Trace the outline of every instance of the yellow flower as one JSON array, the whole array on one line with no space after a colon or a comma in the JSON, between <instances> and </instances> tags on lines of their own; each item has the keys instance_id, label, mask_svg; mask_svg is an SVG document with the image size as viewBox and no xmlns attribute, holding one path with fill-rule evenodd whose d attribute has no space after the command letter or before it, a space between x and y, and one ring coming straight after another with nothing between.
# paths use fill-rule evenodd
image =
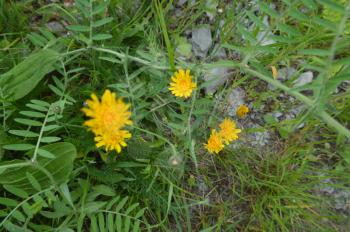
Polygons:
<instances>
[{"instance_id":1,"label":"yellow flower","mask_svg":"<svg viewBox=\"0 0 350 232\"><path fill-rule=\"evenodd\" d=\"M244 105L240 105L237 110L236 113L237 116L239 117L243 117L249 112L249 108L248 107Z\"/></svg>"},{"instance_id":2,"label":"yellow flower","mask_svg":"<svg viewBox=\"0 0 350 232\"><path fill-rule=\"evenodd\" d=\"M175 72L174 76L171 77L172 82L170 83L170 87L168 88L172 93L174 95L177 97L181 97L186 98L190 97L190 96L192 92L196 87L196 83L192 82L192 77L190 74L190 70L187 69L185 72L183 69L179 69L178 72Z\"/></svg>"},{"instance_id":3,"label":"yellow flower","mask_svg":"<svg viewBox=\"0 0 350 232\"><path fill-rule=\"evenodd\" d=\"M218 154L224 147L223 141L221 135L214 129L213 129L209 138L207 144L205 144L206 149L211 153L215 153Z\"/></svg>"},{"instance_id":4,"label":"yellow flower","mask_svg":"<svg viewBox=\"0 0 350 232\"><path fill-rule=\"evenodd\" d=\"M241 130L236 128L236 126L235 122L230 119L226 118L225 118L223 122L219 125L220 129L221 129L219 133L225 143L228 144L232 141L236 140L238 139L238 135L241 131Z\"/></svg>"},{"instance_id":5,"label":"yellow flower","mask_svg":"<svg viewBox=\"0 0 350 232\"><path fill-rule=\"evenodd\" d=\"M97 147L105 146L106 151L115 150L119 153L121 152L121 148L127 146L124 140L130 138L131 134L127 130L123 130L124 127L128 125L132 125L132 121L130 119L131 113L129 110L130 105L123 102L122 98L116 99L116 94L111 92L110 90L105 90L101 100L101 102L95 94L91 94L91 100L86 101L88 107L82 109L86 116L92 118L84 122L84 125L88 126L92 131L95 135L95 141Z\"/></svg>"}]
</instances>

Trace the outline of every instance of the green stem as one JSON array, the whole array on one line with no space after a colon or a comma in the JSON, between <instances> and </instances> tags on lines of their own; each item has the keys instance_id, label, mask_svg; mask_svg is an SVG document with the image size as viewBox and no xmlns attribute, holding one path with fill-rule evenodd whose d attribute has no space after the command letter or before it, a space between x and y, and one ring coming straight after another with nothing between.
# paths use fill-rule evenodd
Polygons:
<instances>
[{"instance_id":1,"label":"green stem","mask_svg":"<svg viewBox=\"0 0 350 232\"><path fill-rule=\"evenodd\" d=\"M47 119L49 115L51 106L50 106L47 112L40 131L38 139L36 145L33 156L31 161L34 163L36 162L38 152L42 136L43 136L44 129L47 121Z\"/></svg>"}]
</instances>

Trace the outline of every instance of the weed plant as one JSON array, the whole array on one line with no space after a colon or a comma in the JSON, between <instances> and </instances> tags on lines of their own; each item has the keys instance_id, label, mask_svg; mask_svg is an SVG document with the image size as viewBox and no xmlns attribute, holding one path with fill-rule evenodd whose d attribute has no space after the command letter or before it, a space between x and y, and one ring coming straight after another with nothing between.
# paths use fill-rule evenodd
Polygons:
<instances>
[{"instance_id":1,"label":"weed plant","mask_svg":"<svg viewBox=\"0 0 350 232\"><path fill-rule=\"evenodd\" d=\"M0 1L0 223L1 231L268 231L347 231L350 199L345 200L343 210L336 208L333 194L323 194L320 189L331 188L336 192L349 190L348 176L350 160L349 102L350 60L349 56L350 34L350 0L223 1L219 0L179 1L146 0L142 1L107 0L43 1L19 0ZM205 57L194 56L188 31L203 25L209 27L213 35L213 45ZM205 91L214 81L205 81L203 77L214 68L226 68L230 70L228 78L211 95ZM237 115L231 116L227 110L230 93L238 87L245 91L247 104L241 106ZM294 118L278 120L270 112L280 111L284 114L295 107L301 107L301 112ZM267 146L262 146L248 139L267 131L271 136ZM312 72L314 78L302 87L294 85L300 75L307 71ZM283 68L294 68L295 72L287 81L278 77ZM224 48L226 54L225 58L217 58L216 53Z\"/></svg>"}]
</instances>

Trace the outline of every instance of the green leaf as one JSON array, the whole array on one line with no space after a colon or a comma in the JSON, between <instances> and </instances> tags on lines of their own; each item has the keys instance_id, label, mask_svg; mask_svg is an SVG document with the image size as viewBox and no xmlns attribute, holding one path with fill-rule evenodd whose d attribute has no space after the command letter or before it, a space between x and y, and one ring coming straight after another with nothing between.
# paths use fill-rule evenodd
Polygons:
<instances>
[{"instance_id":1,"label":"green leaf","mask_svg":"<svg viewBox=\"0 0 350 232\"><path fill-rule=\"evenodd\" d=\"M107 202L101 201L93 201L95 202L90 202L86 204L84 210L87 214L91 213L95 213L96 211L100 209L104 206L105 206Z\"/></svg>"},{"instance_id":2,"label":"green leaf","mask_svg":"<svg viewBox=\"0 0 350 232\"><path fill-rule=\"evenodd\" d=\"M304 50L299 50L299 54L307 55L322 56L329 56L329 52L328 50L320 49L302 49Z\"/></svg>"},{"instance_id":3,"label":"green leaf","mask_svg":"<svg viewBox=\"0 0 350 232\"><path fill-rule=\"evenodd\" d=\"M31 173L27 172L26 171L26 176L29 182L33 187L35 190L40 191L41 191L41 187L39 183Z\"/></svg>"},{"instance_id":4,"label":"green leaf","mask_svg":"<svg viewBox=\"0 0 350 232\"><path fill-rule=\"evenodd\" d=\"M40 156L47 158L52 159L56 158L56 156L50 152L46 150L39 148L38 151L37 151Z\"/></svg>"},{"instance_id":5,"label":"green leaf","mask_svg":"<svg viewBox=\"0 0 350 232\"><path fill-rule=\"evenodd\" d=\"M9 145L4 145L3 148L7 150L22 151L30 150L34 148L35 148L35 146L31 144L7 144Z\"/></svg>"},{"instance_id":6,"label":"green leaf","mask_svg":"<svg viewBox=\"0 0 350 232\"><path fill-rule=\"evenodd\" d=\"M57 52L49 49L45 49L32 54L7 72L1 75L0 76L0 87L3 91L3 95L6 96L6 100L14 101L19 99L25 96L35 88L37 84L41 81L46 74L54 70L54 64L59 60L60 56Z\"/></svg>"},{"instance_id":7,"label":"green leaf","mask_svg":"<svg viewBox=\"0 0 350 232\"><path fill-rule=\"evenodd\" d=\"M55 125L46 125L43 130L46 131L48 131L56 129L62 127L58 125L53 124Z\"/></svg>"},{"instance_id":8,"label":"green leaf","mask_svg":"<svg viewBox=\"0 0 350 232\"><path fill-rule=\"evenodd\" d=\"M45 101L33 99L34 100L30 100L30 102L36 105L45 107L49 108L50 107L50 103L45 102Z\"/></svg>"},{"instance_id":9,"label":"green leaf","mask_svg":"<svg viewBox=\"0 0 350 232\"><path fill-rule=\"evenodd\" d=\"M18 205L18 202L15 200L7 198L0 197L0 205L6 205L4 206L14 207Z\"/></svg>"},{"instance_id":10,"label":"green leaf","mask_svg":"<svg viewBox=\"0 0 350 232\"><path fill-rule=\"evenodd\" d=\"M97 21L92 24L93 27L99 27L108 23L112 21L113 21L113 17L108 17Z\"/></svg>"},{"instance_id":11,"label":"green leaf","mask_svg":"<svg viewBox=\"0 0 350 232\"><path fill-rule=\"evenodd\" d=\"M56 137L52 136L53 137L42 137L40 141L43 143L49 143L56 142L62 139L60 137Z\"/></svg>"},{"instance_id":12,"label":"green leaf","mask_svg":"<svg viewBox=\"0 0 350 232\"><path fill-rule=\"evenodd\" d=\"M335 2L328 0L316 0L320 3L324 5L324 6L329 8L339 13L344 14L345 12L345 7Z\"/></svg>"},{"instance_id":13,"label":"green leaf","mask_svg":"<svg viewBox=\"0 0 350 232\"><path fill-rule=\"evenodd\" d=\"M261 10L267 14L274 18L278 18L279 16L278 12L271 8L270 7L268 4L262 1L259 1L258 4L259 5Z\"/></svg>"},{"instance_id":14,"label":"green leaf","mask_svg":"<svg viewBox=\"0 0 350 232\"><path fill-rule=\"evenodd\" d=\"M8 185L4 185L3 187L9 192L21 198L28 198L29 196L26 192L21 189L14 186Z\"/></svg>"},{"instance_id":15,"label":"green leaf","mask_svg":"<svg viewBox=\"0 0 350 232\"><path fill-rule=\"evenodd\" d=\"M88 32L90 31L90 27L82 25L71 25L67 26L67 29L78 32Z\"/></svg>"},{"instance_id":16,"label":"green leaf","mask_svg":"<svg viewBox=\"0 0 350 232\"><path fill-rule=\"evenodd\" d=\"M31 131L23 130L9 130L9 134L10 132L11 134L23 137L38 137L39 135L40 134Z\"/></svg>"},{"instance_id":17,"label":"green leaf","mask_svg":"<svg viewBox=\"0 0 350 232\"><path fill-rule=\"evenodd\" d=\"M98 35L94 35L92 38L92 40L98 41L103 40L104 40L112 38L112 35L108 34L96 34Z\"/></svg>"},{"instance_id":18,"label":"green leaf","mask_svg":"<svg viewBox=\"0 0 350 232\"><path fill-rule=\"evenodd\" d=\"M69 176L73 168L73 162L76 156L76 150L73 144L64 142L60 142L40 147L45 150L53 154L56 158L52 159L44 157L38 156L37 159L37 164L46 169L48 173L50 173L53 179L57 185L65 182ZM0 174L0 184L7 185L11 185L20 188L28 193L32 193L37 192L37 188L33 188L33 179L35 179L41 187L43 189L47 188L53 185L49 177L34 165L26 166L8 168ZM5 161L0 163L0 166L19 163L24 163L20 160L12 160L10 161ZM31 182L27 179L30 175L33 177ZM32 157L32 151L27 154Z\"/></svg>"},{"instance_id":19,"label":"green leaf","mask_svg":"<svg viewBox=\"0 0 350 232\"><path fill-rule=\"evenodd\" d=\"M15 118L14 120L19 123L30 126L42 126L42 122L37 121L29 119L21 118Z\"/></svg>"},{"instance_id":20,"label":"green leaf","mask_svg":"<svg viewBox=\"0 0 350 232\"><path fill-rule=\"evenodd\" d=\"M33 111L20 111L19 113L26 116L31 117L40 118L44 118L46 115L45 114Z\"/></svg>"},{"instance_id":21,"label":"green leaf","mask_svg":"<svg viewBox=\"0 0 350 232\"><path fill-rule=\"evenodd\" d=\"M30 103L26 104L27 107L35 110L40 111L47 112L48 110L48 108L38 105Z\"/></svg>"},{"instance_id":22,"label":"green leaf","mask_svg":"<svg viewBox=\"0 0 350 232\"><path fill-rule=\"evenodd\" d=\"M92 15L95 15L101 13L107 9L109 2L107 1L105 2L104 2L99 5L92 10Z\"/></svg>"}]
</instances>

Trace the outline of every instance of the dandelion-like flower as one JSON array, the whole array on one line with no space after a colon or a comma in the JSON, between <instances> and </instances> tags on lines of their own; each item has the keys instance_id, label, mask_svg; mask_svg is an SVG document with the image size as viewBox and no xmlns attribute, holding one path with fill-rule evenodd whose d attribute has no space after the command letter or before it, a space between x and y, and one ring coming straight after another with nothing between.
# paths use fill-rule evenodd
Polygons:
<instances>
[{"instance_id":1,"label":"dandelion-like flower","mask_svg":"<svg viewBox=\"0 0 350 232\"><path fill-rule=\"evenodd\" d=\"M123 128L128 125L132 125L132 121L130 119L131 113L129 110L130 105L123 102L122 98L116 98L116 94L111 92L110 90L106 90L103 95L100 101L96 95L94 94L91 95L91 100L86 101L88 107L82 109L86 116L92 118L86 121L85 121L84 125L88 126L92 131L95 135L95 140L97 148L98 147L104 146L107 151L115 150L120 154L122 147L128 146L127 145L124 140L131 137L131 133Z\"/></svg>"},{"instance_id":2,"label":"dandelion-like flower","mask_svg":"<svg viewBox=\"0 0 350 232\"><path fill-rule=\"evenodd\" d=\"M168 88L172 93L174 96L179 97L187 98L191 96L192 92L196 87L198 85L192 81L192 77L190 74L190 70L187 69L185 72L183 69L179 69L171 78L172 82L170 83L170 87Z\"/></svg>"},{"instance_id":3,"label":"dandelion-like flower","mask_svg":"<svg viewBox=\"0 0 350 232\"><path fill-rule=\"evenodd\" d=\"M236 113L237 116L243 118L241 117L247 116L245 115L249 112L249 108L248 107L244 105L240 105L237 110Z\"/></svg>"},{"instance_id":4,"label":"dandelion-like flower","mask_svg":"<svg viewBox=\"0 0 350 232\"><path fill-rule=\"evenodd\" d=\"M223 140L220 134L214 129L213 129L209 138L207 144L205 144L206 149L211 153L215 153L218 154L224 147Z\"/></svg>"},{"instance_id":5,"label":"dandelion-like flower","mask_svg":"<svg viewBox=\"0 0 350 232\"><path fill-rule=\"evenodd\" d=\"M236 126L235 122L228 118L225 118L223 122L219 125L220 129L219 133L225 143L228 144L232 141L236 140L238 139L238 135L241 131L241 130L236 128Z\"/></svg>"}]
</instances>

